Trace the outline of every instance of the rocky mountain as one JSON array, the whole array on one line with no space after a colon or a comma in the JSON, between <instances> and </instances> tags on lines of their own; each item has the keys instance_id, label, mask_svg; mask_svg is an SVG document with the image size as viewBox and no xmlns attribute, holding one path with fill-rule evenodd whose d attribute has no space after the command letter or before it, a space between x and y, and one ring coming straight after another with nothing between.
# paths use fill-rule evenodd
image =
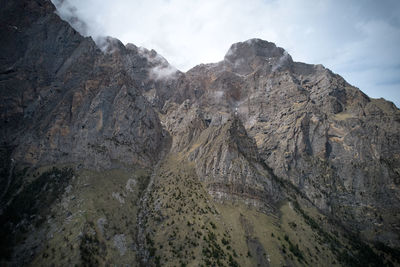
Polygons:
<instances>
[{"instance_id":1,"label":"rocky mountain","mask_svg":"<svg viewBox=\"0 0 400 267\"><path fill-rule=\"evenodd\" d=\"M272 43L258 39L233 44L222 61L211 64L201 64L183 74L156 52L108 37L95 42L89 37L83 37L66 22L60 19L53 4L49 0L7 1L0 3L0 95L1 125L0 232L0 261L2 266L38 265L43 266L97 265L162 266L322 266L400 266L400 111L390 102L380 99L372 99L323 66L294 62L286 51Z\"/></svg>"}]
</instances>

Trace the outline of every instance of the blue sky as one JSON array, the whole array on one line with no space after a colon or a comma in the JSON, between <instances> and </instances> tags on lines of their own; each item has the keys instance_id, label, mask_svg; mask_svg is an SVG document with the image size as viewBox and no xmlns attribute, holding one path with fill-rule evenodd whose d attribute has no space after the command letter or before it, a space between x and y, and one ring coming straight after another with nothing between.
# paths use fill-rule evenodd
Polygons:
<instances>
[{"instance_id":1,"label":"blue sky","mask_svg":"<svg viewBox=\"0 0 400 267\"><path fill-rule=\"evenodd\" d=\"M86 24L84 28L76 25L78 31L87 36L91 36L95 39L104 35L116 37L124 43L129 43L155 50L162 55L173 65L183 71L202 63L216 62L221 60L231 44L253 38L259 38L273 42L287 50L295 61L324 65L342 76L351 84L358 87L369 96L376 98L382 97L391 101L400 107L400 1L394 0L302 0L149 0L64 0L62 5L59 0L52 0L57 6L62 17L67 18L75 15Z\"/></svg>"}]
</instances>

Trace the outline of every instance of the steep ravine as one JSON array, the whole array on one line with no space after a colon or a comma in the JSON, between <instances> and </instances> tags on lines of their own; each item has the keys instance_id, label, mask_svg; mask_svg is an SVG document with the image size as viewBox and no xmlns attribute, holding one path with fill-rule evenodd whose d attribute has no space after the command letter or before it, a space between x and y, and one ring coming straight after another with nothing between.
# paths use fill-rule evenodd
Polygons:
<instances>
[{"instance_id":1,"label":"steep ravine","mask_svg":"<svg viewBox=\"0 0 400 267\"><path fill-rule=\"evenodd\" d=\"M147 265L149 260L149 252L145 245L146 243L146 225L149 219L149 209L152 204L149 198L153 190L154 186L154 182L160 170L160 167L166 159L171 151L171 137L167 130L163 129L163 133L167 136L165 139L166 140L161 151L160 152L159 159L155 166L154 166L147 185L139 201L139 209L136 223L137 231L136 244L137 252L137 260L140 264Z\"/></svg>"}]
</instances>

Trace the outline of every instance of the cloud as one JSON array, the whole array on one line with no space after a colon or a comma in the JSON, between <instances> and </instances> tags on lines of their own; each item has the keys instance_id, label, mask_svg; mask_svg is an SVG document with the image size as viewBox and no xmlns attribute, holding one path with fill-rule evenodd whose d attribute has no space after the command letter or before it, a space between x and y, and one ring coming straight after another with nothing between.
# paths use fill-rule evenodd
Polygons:
<instances>
[{"instance_id":1,"label":"cloud","mask_svg":"<svg viewBox=\"0 0 400 267\"><path fill-rule=\"evenodd\" d=\"M151 51L143 47L139 47L138 50L139 54L147 59L153 67L151 68L149 73L151 78L156 80L160 80L171 79L177 78L177 74L180 72L175 67L169 64L167 60L156 52L157 51L151 50Z\"/></svg>"},{"instance_id":2,"label":"cloud","mask_svg":"<svg viewBox=\"0 0 400 267\"><path fill-rule=\"evenodd\" d=\"M82 15L81 14L78 10L79 5L74 5L76 4L69 2L71 1L57 0L52 0L52 2L55 6L57 9L56 13L64 20L69 22L71 26L82 34L82 35L86 36L91 35L93 36L93 31L92 29L88 29L88 24L86 24L86 20L82 19ZM90 21L89 20L89 25L91 25Z\"/></svg>"},{"instance_id":3,"label":"cloud","mask_svg":"<svg viewBox=\"0 0 400 267\"><path fill-rule=\"evenodd\" d=\"M58 10L62 17L74 21L74 17L80 20L70 23L85 35L91 35L96 40L99 36L108 35L118 38L124 43L130 42L156 51L167 58L177 68L184 71L200 63L216 62L222 59L232 43L256 37L274 42L287 50L294 60L310 63L322 64L343 76L354 85L359 87L373 97L381 97L388 88L381 85L383 76L389 82L397 80L400 73L393 69L400 64L400 55L397 51L400 40L400 2L393 0L376 1L372 0L357 1L353 0L310 0L306 1L290 0L202 0L155 0L151 1L139 0L115 0L111 1L101 0L64 0ZM400 106L400 98L395 94L389 93L388 98ZM393 85L389 92L400 91L400 84ZM392 75L383 74L388 70Z\"/></svg>"},{"instance_id":4,"label":"cloud","mask_svg":"<svg viewBox=\"0 0 400 267\"><path fill-rule=\"evenodd\" d=\"M178 77L175 75L179 72L178 71L176 68L169 65L170 66L157 66L151 69L150 72L150 78L157 80L159 80L172 79Z\"/></svg>"},{"instance_id":5,"label":"cloud","mask_svg":"<svg viewBox=\"0 0 400 267\"><path fill-rule=\"evenodd\" d=\"M273 64L272 71L273 72L274 72L283 66L285 62L287 62L290 57L287 51L284 51L282 56L278 59L278 61L274 66Z\"/></svg>"}]
</instances>

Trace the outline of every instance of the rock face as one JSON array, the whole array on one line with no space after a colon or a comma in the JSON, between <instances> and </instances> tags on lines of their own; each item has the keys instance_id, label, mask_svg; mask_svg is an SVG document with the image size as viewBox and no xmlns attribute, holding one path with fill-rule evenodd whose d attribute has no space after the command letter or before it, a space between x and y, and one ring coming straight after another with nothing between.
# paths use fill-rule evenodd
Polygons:
<instances>
[{"instance_id":1,"label":"rock face","mask_svg":"<svg viewBox=\"0 0 400 267\"><path fill-rule=\"evenodd\" d=\"M186 73L186 83L183 88L190 88L194 97L190 98L197 110L201 110L202 124L198 122L182 130L188 118L192 118L193 111L185 113L180 106L176 109L181 118L173 114L169 121L179 120L178 133L170 130L179 142L201 130L204 124L215 125L229 125L228 118L234 114L244 123L244 134L255 140L257 158L253 156L248 162L261 161L272 169L275 175L291 182L325 214L331 214L336 221L369 240L380 241L399 247L399 142L400 112L394 105L383 100L370 99L360 91L347 83L339 76L321 66L294 62L284 50L262 40L255 39L232 45L223 62L197 66ZM231 180L244 173L244 177L251 177L251 181L243 182L248 186L257 181L257 174L242 166L238 168L231 164L240 162L242 154L232 156L230 146L222 147L207 135L204 144L196 142L189 158L195 160L199 179L211 179L215 184L209 192L218 199L227 194L233 199L237 195ZM243 187L238 188L249 202L253 199ZM228 141L223 132L215 134ZM263 196L268 196L268 190L261 190ZM258 196L257 191L252 191L251 196ZM203 131L204 136L208 134L208 129ZM184 140L184 147L189 142Z\"/></svg>"},{"instance_id":2,"label":"rock face","mask_svg":"<svg viewBox=\"0 0 400 267\"><path fill-rule=\"evenodd\" d=\"M127 163L151 166L155 161L163 136L162 129L157 115L143 95L138 81L141 77L148 60L139 54L137 48L126 48L117 40L110 38L103 40L106 47L104 52L100 51L91 39L82 37L54 13L55 9L49 1L22 2L17 4L7 1L6 7L2 8L2 34L8 38L1 40L4 54L2 58L2 126L2 140L10 144L19 144L14 154L16 160L30 164L41 164L69 162L78 162L84 165L97 168L110 167L113 160ZM17 19L26 17L32 21L26 22ZM125 69L129 66L129 74Z\"/></svg>"},{"instance_id":3,"label":"rock face","mask_svg":"<svg viewBox=\"0 0 400 267\"><path fill-rule=\"evenodd\" d=\"M319 65L310 65L293 61L287 52L271 43L256 39L232 45L223 61L215 64L201 65L189 70L186 74L183 88L189 88L194 96L190 99L200 112L203 123L189 124L185 120L192 120L194 111L185 113L180 105L167 120L172 122L178 118L179 124L170 130L185 147L189 143L186 138L193 135L205 128L204 124L217 125L227 125L227 118L233 114L243 122L245 135L255 140L257 158L272 169L275 175L289 181L308 197L318 208L327 214L333 214L336 219L354 231L359 232L367 238L399 245L398 233L399 225L399 203L400 115L399 110L391 103L382 100L370 99L359 90L349 84L341 77ZM194 156L198 169L199 177L208 177L208 173L216 169L230 168L230 162L222 166L210 166L210 162L214 162L215 156L208 154L201 162ZM218 157L217 164L226 157L229 148L224 148ZM208 145L199 144L192 154L206 149ZM217 147L206 138L213 148L213 153L218 153ZM234 177L231 173L221 173L221 177ZM248 162L258 162L254 156ZM178 92L184 89L178 84ZM397 236L389 241L388 236ZM256 179L257 175L247 175Z\"/></svg>"},{"instance_id":4,"label":"rock face","mask_svg":"<svg viewBox=\"0 0 400 267\"><path fill-rule=\"evenodd\" d=\"M78 264L155 264L170 251L178 251L176 241L195 233L193 244L204 234L202 252L193 245L191 261L173 263L214 264L221 263L235 265L235 248L240 253L257 255L238 260L241 265L269 265L266 255L278 247L258 234L257 219L284 218L272 224L286 225L284 219L295 210L312 229L339 247L326 254L322 253L318 259L331 264L333 260L343 265L350 263L362 266L362 254L344 252L348 246L364 248L345 236L351 232L370 244L380 244L387 260L396 261L400 244L400 111L391 103L382 99L372 99L323 66L294 62L286 51L272 43L258 39L233 44L221 62L199 65L185 73L178 71L153 50L149 50L108 37L101 40L101 50L91 38L85 38L55 14L55 7L47 0L25 1L5 1L0 4L0 75L1 145L1 221L6 226L0 236L3 240L1 260L4 264L69 264L61 254L59 263L48 259L49 247L58 238L72 238L56 229L70 229L70 235L77 233L81 245L77 248L71 246L72 256L79 250ZM315 264L288 240L285 235L285 241L298 262L286 257L285 247L279 249L273 263L290 265ZM181 215L186 213L180 223L192 228L188 234L174 228L175 237L168 236L160 222L167 223L170 228ZM316 215L328 220L319 227L305 211L304 207L313 207ZM211 222L212 229L224 229L221 250L213 231L206 227ZM247 207L238 214L238 225L228 221L240 208L230 209L231 205L243 205ZM24 206L24 198L33 201L19 213L11 211ZM156 253L153 238L166 248ZM50 167L71 167L64 171L46 171ZM111 207L104 203L105 194L114 201ZM50 228L52 234L61 235L53 239L44 234ZM175 201L181 206L174 210L169 201ZM295 208L281 204L286 202L297 203ZM325 230L343 233L333 237ZM243 235L243 241L234 240L234 235ZM203 255L203 261L194 260L196 255ZM304 233L304 240L315 238ZM124 209L130 212L128 217L123 214Z\"/></svg>"}]
</instances>

